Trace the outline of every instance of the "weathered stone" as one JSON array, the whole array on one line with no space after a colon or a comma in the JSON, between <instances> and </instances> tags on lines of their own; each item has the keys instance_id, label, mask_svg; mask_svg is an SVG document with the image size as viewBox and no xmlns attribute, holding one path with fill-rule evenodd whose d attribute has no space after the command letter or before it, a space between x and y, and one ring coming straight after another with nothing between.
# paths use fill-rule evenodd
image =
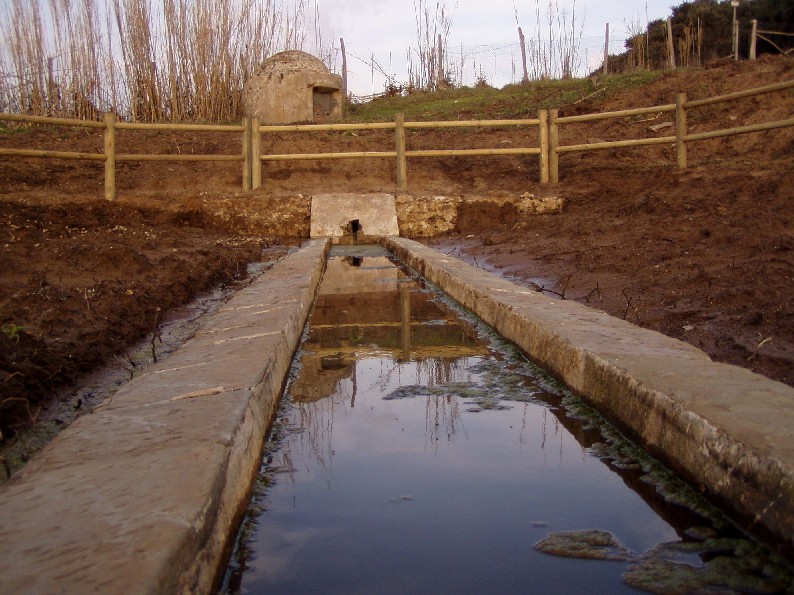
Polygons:
<instances>
[{"instance_id":1,"label":"weathered stone","mask_svg":"<svg viewBox=\"0 0 794 595\"><path fill-rule=\"evenodd\" d=\"M341 238L345 236L356 237L359 241L365 236L383 236L398 235L399 231L394 196L387 194L365 194L339 193L337 194L320 194L312 196L310 234L312 238L322 237Z\"/></svg>"},{"instance_id":2,"label":"weathered stone","mask_svg":"<svg viewBox=\"0 0 794 595\"><path fill-rule=\"evenodd\" d=\"M325 264L328 241L316 241L279 263L229 301L216 315L204 321L196 337L117 392L112 399L71 425L0 489L0 593L209 593L245 507L260 460L262 445Z\"/></svg>"},{"instance_id":3,"label":"weathered stone","mask_svg":"<svg viewBox=\"0 0 794 595\"><path fill-rule=\"evenodd\" d=\"M657 133L667 128L672 128L674 125L674 123L670 121L667 121L657 124L649 126L648 130Z\"/></svg>"},{"instance_id":4,"label":"weathered stone","mask_svg":"<svg viewBox=\"0 0 794 595\"><path fill-rule=\"evenodd\" d=\"M711 361L705 353L686 343L634 325L578 303L553 299L412 241L401 238L388 238L383 241L398 257L488 323L613 420L630 430L650 453L658 457L692 483L758 527L776 536L788 552L794 551L794 395L794 389L741 368Z\"/></svg>"},{"instance_id":5,"label":"weathered stone","mask_svg":"<svg viewBox=\"0 0 794 595\"><path fill-rule=\"evenodd\" d=\"M340 76L332 73L319 59L304 52L295 50L289 50L274 55L267 59L262 66L244 85L242 96L243 116L258 117L263 124L281 124L303 122L325 123L340 118L342 114L342 80Z\"/></svg>"},{"instance_id":6,"label":"weathered stone","mask_svg":"<svg viewBox=\"0 0 794 595\"><path fill-rule=\"evenodd\" d=\"M631 553L621 545L611 533L601 530L586 530L582 531L560 532L552 533L535 545L538 550L551 555L588 559L611 560L625 561L631 557Z\"/></svg>"}]
</instances>

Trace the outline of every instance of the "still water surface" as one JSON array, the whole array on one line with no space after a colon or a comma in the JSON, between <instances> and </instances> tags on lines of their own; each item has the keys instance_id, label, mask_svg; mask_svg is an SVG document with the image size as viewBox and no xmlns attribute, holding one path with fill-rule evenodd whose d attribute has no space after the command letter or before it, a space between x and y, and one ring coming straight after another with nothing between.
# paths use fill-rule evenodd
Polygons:
<instances>
[{"instance_id":1,"label":"still water surface","mask_svg":"<svg viewBox=\"0 0 794 595\"><path fill-rule=\"evenodd\" d=\"M525 359L515 348L396 264L379 247L334 248L273 432L267 444L261 475L226 578L224 591L250 593L610 593L637 592L620 577L643 561L706 570L704 553L658 545L702 542L704 538L742 537L721 516ZM618 543L587 549L582 555L617 559L592 559L546 554L535 546L550 535L595 529L609 532Z\"/></svg>"}]
</instances>

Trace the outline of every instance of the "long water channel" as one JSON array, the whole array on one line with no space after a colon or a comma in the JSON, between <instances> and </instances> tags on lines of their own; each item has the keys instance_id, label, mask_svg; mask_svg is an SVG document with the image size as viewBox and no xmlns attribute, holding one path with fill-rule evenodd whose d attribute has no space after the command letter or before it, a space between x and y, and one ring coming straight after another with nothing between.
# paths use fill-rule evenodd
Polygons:
<instances>
[{"instance_id":1,"label":"long water channel","mask_svg":"<svg viewBox=\"0 0 794 595\"><path fill-rule=\"evenodd\" d=\"M226 574L224 593L613 593L647 591L662 593L784 592L794 587L790 567L744 534L726 517L524 357L515 347L399 264L379 246L334 247L267 446L261 471Z\"/></svg>"}]
</instances>

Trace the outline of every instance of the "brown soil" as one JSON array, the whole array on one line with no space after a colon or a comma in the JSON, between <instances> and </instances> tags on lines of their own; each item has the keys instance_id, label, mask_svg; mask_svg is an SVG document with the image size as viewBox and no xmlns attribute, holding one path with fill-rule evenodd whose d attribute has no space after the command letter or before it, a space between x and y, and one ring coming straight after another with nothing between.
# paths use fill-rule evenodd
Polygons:
<instances>
[{"instance_id":1,"label":"brown soil","mask_svg":"<svg viewBox=\"0 0 794 595\"><path fill-rule=\"evenodd\" d=\"M537 159L516 157L415 159L409 162L409 185L415 200L400 198L403 235L427 236L453 225L452 233L424 240L448 252L564 299L574 299L701 347L716 360L734 363L794 386L794 128L692 144L689 170L678 171L671 145L562 155L559 185L542 186L537 183ZM240 193L240 164L122 163L118 168L119 198L113 204L103 200L102 164L89 162L0 158L0 431L7 436L29 421L56 390L156 330L165 311L220 283L234 283L245 276L246 263L261 259L264 247L285 246L308 234L309 196L319 191L395 191L395 175L392 160L307 161L264 165L265 186L255 193ZM722 63L700 71L670 73L648 87L609 97L599 95L561 109L562 115L671 103L679 90L700 98L792 78L794 61L767 57L755 63ZM792 116L794 92L777 93L690 112L689 122L694 132ZM204 133L125 133L117 140L121 152L240 153L240 137L231 134L216 138ZM393 143L388 133L277 135L266 140L263 152L388 150ZM101 151L102 138L93 132L37 127L0 133L0 147ZM655 118L635 117L562 127L562 144L672 134L669 128L655 134L648 127L670 119L670 113ZM525 132L500 129L492 132L410 131L410 147L521 146ZM564 198L564 211L530 216L516 206L525 193Z\"/></svg>"}]
</instances>

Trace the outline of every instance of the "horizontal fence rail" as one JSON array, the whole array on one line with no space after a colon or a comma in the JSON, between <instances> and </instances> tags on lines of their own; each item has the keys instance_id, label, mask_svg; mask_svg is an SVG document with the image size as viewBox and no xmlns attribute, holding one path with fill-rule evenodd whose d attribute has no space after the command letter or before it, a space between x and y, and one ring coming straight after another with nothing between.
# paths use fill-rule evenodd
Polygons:
<instances>
[{"instance_id":1,"label":"horizontal fence rail","mask_svg":"<svg viewBox=\"0 0 794 595\"><path fill-rule=\"evenodd\" d=\"M371 151L369 152L353 152L321 153L281 154L264 155L260 155L260 159L271 161L288 161L309 160L332 159L365 158L393 158L397 157L397 151Z\"/></svg>"},{"instance_id":2,"label":"horizontal fence rail","mask_svg":"<svg viewBox=\"0 0 794 595\"><path fill-rule=\"evenodd\" d=\"M664 105L647 108L639 108L589 114L575 116L557 117L555 121L559 124L581 122L589 122L620 117L627 117L637 115L645 115L669 112L673 112L676 108L676 104L668 104Z\"/></svg>"},{"instance_id":3,"label":"horizontal fence rail","mask_svg":"<svg viewBox=\"0 0 794 595\"><path fill-rule=\"evenodd\" d=\"M643 146L647 146L659 144L667 144L675 142L676 136L669 136L667 137L658 137L642 139L632 139L620 141L608 141L573 145L557 146L557 153L576 152L620 148Z\"/></svg>"},{"instance_id":4,"label":"horizontal fence rail","mask_svg":"<svg viewBox=\"0 0 794 595\"><path fill-rule=\"evenodd\" d=\"M68 159L85 160L102 161L107 158L104 153L88 153L76 152L56 151L25 149L14 149L0 148L0 156L32 157L37 158Z\"/></svg>"},{"instance_id":5,"label":"horizontal fence rail","mask_svg":"<svg viewBox=\"0 0 794 595\"><path fill-rule=\"evenodd\" d=\"M400 190L407 190L407 159L417 158L476 156L538 155L539 160L539 179L542 183L559 182L559 156L566 153L667 144L674 144L679 168L687 168L687 143L794 126L794 117L725 129L690 134L687 124L688 110L794 88L794 79L751 89L703 99L688 100L685 93L677 94L676 103L651 107L560 117L557 109L539 110L537 118L503 120L405 121L403 114L397 114L393 122L295 125L260 125L258 118L246 118L240 125L188 124L148 124L117 121L115 114L105 114L102 121L68 119L0 113L0 120L30 124L103 129L104 148L102 153L0 148L0 157L9 157L105 161L105 198L112 201L116 195L115 171L117 162L149 161L176 162L242 162L243 191L249 191L262 186L262 162L337 159L361 159L384 158L396 160L397 185ZM116 149L118 130L143 131L188 131L241 134L242 152L235 154L173 154L119 153ZM395 150L377 151L271 154L262 154L262 134L282 132L344 132L357 130L379 130L394 131ZM445 149L407 150L405 130L516 127L537 127L537 146L502 148ZM675 112L675 135L669 136L559 145L560 126L608 119Z\"/></svg>"},{"instance_id":6,"label":"horizontal fence rail","mask_svg":"<svg viewBox=\"0 0 794 595\"><path fill-rule=\"evenodd\" d=\"M548 181L548 169L543 146L547 146L547 118L545 110L541 110L541 117L534 119L433 121L427 122L405 122L403 114L396 114L394 122L386 123L362 124L292 125L259 125L255 118L253 126L254 136L252 142L254 169L252 173L252 187L255 189L261 186L261 167L256 166L256 162L321 159L368 158L397 158L397 185L400 190L407 190L407 159L421 157L476 156L501 155L541 155L540 176L544 183ZM385 130L391 129L395 130L396 151L334 152L306 154L260 154L261 133L372 130ZM504 127L509 126L539 126L539 147L491 149L444 149L406 150L405 129L426 129Z\"/></svg>"},{"instance_id":7,"label":"horizontal fence rail","mask_svg":"<svg viewBox=\"0 0 794 595\"><path fill-rule=\"evenodd\" d=\"M688 110L794 88L794 79L751 89L698 100L688 100L686 93L679 93L676 98L676 103L651 107L563 117L559 117L558 110L549 110L549 181L555 183L559 181L559 157L561 153L645 146L660 144L674 144L678 166L682 169L687 168L687 143L794 126L794 117L785 119L738 127L692 134L688 133L687 116ZM671 136L567 145L559 145L559 127L564 124L589 122L613 118L666 113L675 113L675 136Z\"/></svg>"}]
</instances>

